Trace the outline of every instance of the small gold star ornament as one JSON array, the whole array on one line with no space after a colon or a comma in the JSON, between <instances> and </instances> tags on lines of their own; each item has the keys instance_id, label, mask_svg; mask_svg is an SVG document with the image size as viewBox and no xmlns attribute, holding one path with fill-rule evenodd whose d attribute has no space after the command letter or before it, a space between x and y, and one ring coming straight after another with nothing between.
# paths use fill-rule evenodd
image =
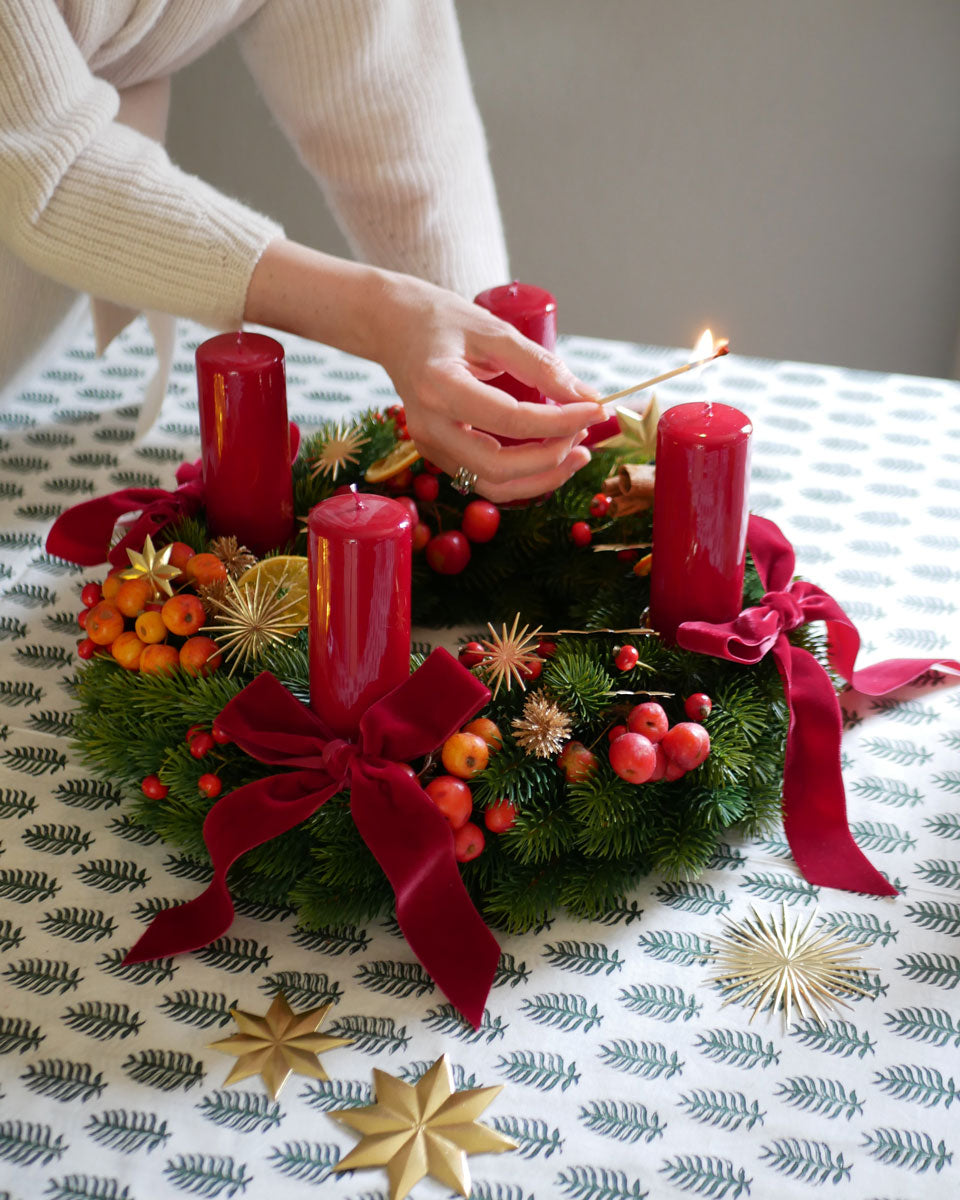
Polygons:
<instances>
[{"instance_id":1,"label":"small gold star ornament","mask_svg":"<svg viewBox=\"0 0 960 1200\"><path fill-rule=\"evenodd\" d=\"M274 998L266 1014L261 1016L234 1009L230 1010L239 1030L236 1034L210 1044L211 1048L236 1057L237 1061L225 1081L227 1085L257 1075L261 1077L272 1099L276 1099L290 1074L294 1073L322 1080L329 1078L318 1058L319 1053L341 1046L351 1044L351 1040L322 1034L318 1031L330 1008L330 1003L297 1015L293 1012L284 994L280 991Z\"/></svg>"},{"instance_id":2,"label":"small gold star ornament","mask_svg":"<svg viewBox=\"0 0 960 1200\"><path fill-rule=\"evenodd\" d=\"M539 626L530 633L528 624L518 631L519 614L517 614L508 633L505 622L498 634L493 625L488 622L489 638L481 640L484 656L479 665L486 683L492 687L494 700L503 684L509 692L514 681L519 684L521 691L525 691L524 669L534 663L541 661L536 651L541 631Z\"/></svg>"},{"instance_id":3,"label":"small gold star ornament","mask_svg":"<svg viewBox=\"0 0 960 1200\"><path fill-rule=\"evenodd\" d=\"M181 573L180 569L169 562L173 546L169 544L158 551L154 546L150 534L145 537L142 553L127 547L130 566L120 574L122 579L146 579L152 590L152 599L157 599L163 593L172 597L173 591L170 581L178 577Z\"/></svg>"},{"instance_id":4,"label":"small gold star ornament","mask_svg":"<svg viewBox=\"0 0 960 1200\"><path fill-rule=\"evenodd\" d=\"M762 918L756 911L738 925L727 925L723 936L716 939L718 972L709 980L719 984L727 1003L738 1001L754 1005L750 1020L765 1008L783 1011L785 1025L789 1024L793 1007L802 1018L805 1012L816 1021L822 1021L819 1005L848 1005L843 997L852 993L866 995L857 982L863 978L864 968L856 960L858 946L831 931L817 932L811 928L818 911L792 920L783 904L780 912Z\"/></svg>"},{"instance_id":5,"label":"small gold star ornament","mask_svg":"<svg viewBox=\"0 0 960 1200\"><path fill-rule=\"evenodd\" d=\"M339 473L351 464L355 464L359 459L359 450L369 441L368 437L355 430L346 430L341 422L338 422L326 439L316 455L310 459L310 472L312 477L322 474L329 476L332 481L336 481Z\"/></svg>"},{"instance_id":6,"label":"small gold star ornament","mask_svg":"<svg viewBox=\"0 0 960 1200\"><path fill-rule=\"evenodd\" d=\"M502 1085L455 1092L449 1066L444 1055L414 1085L408 1084L378 1069L373 1070L376 1101L372 1106L331 1111L328 1115L362 1135L360 1143L333 1169L338 1172L362 1168L386 1167L390 1186L390 1200L404 1200L416 1183L428 1175L466 1197L472 1189L467 1158L468 1154L497 1153L517 1148L514 1142L476 1120L502 1089Z\"/></svg>"}]
</instances>

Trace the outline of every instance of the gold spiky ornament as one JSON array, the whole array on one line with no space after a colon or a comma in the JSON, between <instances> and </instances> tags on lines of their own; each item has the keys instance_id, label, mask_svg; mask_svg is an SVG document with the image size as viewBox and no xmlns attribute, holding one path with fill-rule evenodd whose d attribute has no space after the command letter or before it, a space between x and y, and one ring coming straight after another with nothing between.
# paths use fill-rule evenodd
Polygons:
<instances>
[{"instance_id":1,"label":"gold spiky ornament","mask_svg":"<svg viewBox=\"0 0 960 1200\"><path fill-rule=\"evenodd\" d=\"M169 562L173 547L170 543L158 551L154 546L151 536L147 534L141 553L128 547L126 551L130 561L130 567L121 572L121 578L128 580L145 579L151 587L151 599L158 599L162 593L172 597L174 592L170 581L180 576L180 569Z\"/></svg>"},{"instance_id":2,"label":"gold spiky ornament","mask_svg":"<svg viewBox=\"0 0 960 1200\"><path fill-rule=\"evenodd\" d=\"M337 422L319 450L310 460L310 475L315 478L319 474L327 475L335 482L340 471L359 461L359 451L369 441L369 437L354 429L346 430L342 422Z\"/></svg>"},{"instance_id":3,"label":"gold spiky ornament","mask_svg":"<svg viewBox=\"0 0 960 1200\"><path fill-rule=\"evenodd\" d=\"M766 1007L772 1012L782 1010L786 1026L795 1007L800 1018L806 1014L822 1023L820 1005L849 1007L843 996L866 993L859 983L863 979L864 967L856 961L857 945L832 931L814 931L812 925L818 911L791 920L784 903L779 914L774 912L763 918L755 909L739 925L729 924L716 943L719 948L716 957L717 972L709 981L719 983L726 1004L738 1001L754 1005L750 1020Z\"/></svg>"},{"instance_id":4,"label":"gold spiky ornament","mask_svg":"<svg viewBox=\"0 0 960 1200\"><path fill-rule=\"evenodd\" d=\"M222 648L226 656L232 660L228 674L255 661L271 645L278 644L296 634L303 625L295 616L299 600L294 596L281 596L282 585L262 585L259 576L252 586L240 586L228 576L226 593L213 616L213 623L203 628Z\"/></svg>"},{"instance_id":5,"label":"gold spiky ornament","mask_svg":"<svg viewBox=\"0 0 960 1200\"><path fill-rule=\"evenodd\" d=\"M214 538L209 544L209 551L222 561L229 576L237 579L258 562L256 556L233 535Z\"/></svg>"},{"instance_id":6,"label":"gold spiky ornament","mask_svg":"<svg viewBox=\"0 0 960 1200\"><path fill-rule=\"evenodd\" d=\"M535 650L538 644L541 626L529 633L529 626L525 625L518 632L519 618L517 613L509 631L505 623L501 625L501 632L497 632L492 624L488 622L489 638L480 641L485 655L478 665L488 686L492 688L493 699L497 697L500 687L504 685L509 692L514 681L519 684L521 691L525 691L525 669L541 661Z\"/></svg>"},{"instance_id":7,"label":"gold spiky ornament","mask_svg":"<svg viewBox=\"0 0 960 1200\"><path fill-rule=\"evenodd\" d=\"M525 701L522 716L513 720L514 739L529 756L547 759L558 753L571 734L573 723L571 716L565 712L542 691L530 695Z\"/></svg>"}]
</instances>

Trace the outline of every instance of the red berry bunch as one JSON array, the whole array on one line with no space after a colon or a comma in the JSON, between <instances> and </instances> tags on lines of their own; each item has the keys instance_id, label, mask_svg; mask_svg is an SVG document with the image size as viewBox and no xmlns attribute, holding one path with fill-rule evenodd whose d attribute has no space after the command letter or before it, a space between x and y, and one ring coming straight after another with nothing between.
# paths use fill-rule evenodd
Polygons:
<instances>
[{"instance_id":1,"label":"red berry bunch","mask_svg":"<svg viewBox=\"0 0 960 1200\"><path fill-rule=\"evenodd\" d=\"M593 531L589 523L585 520L577 520L571 524L569 534L571 541L579 548L584 548L589 545L592 539ZM589 505L589 515L595 519L602 520L606 517L612 503L612 498L602 493L597 493L592 498Z\"/></svg>"},{"instance_id":2,"label":"red berry bunch","mask_svg":"<svg viewBox=\"0 0 960 1200\"><path fill-rule=\"evenodd\" d=\"M407 426L405 410L403 404L395 404L385 408L385 415L393 420L395 425L396 436L399 441L410 441L410 436Z\"/></svg>"},{"instance_id":3,"label":"red berry bunch","mask_svg":"<svg viewBox=\"0 0 960 1200\"><path fill-rule=\"evenodd\" d=\"M710 754L710 737L704 726L694 721L679 722L671 727L665 710L657 702L645 702L634 707L628 715L626 728L617 725L612 731L608 754L611 767L618 776L631 783L638 784L662 779L672 781L701 765ZM698 694L688 699L685 710L690 715L692 699L696 702L695 712L708 714L713 706L708 696Z\"/></svg>"},{"instance_id":4,"label":"red berry bunch","mask_svg":"<svg viewBox=\"0 0 960 1200\"><path fill-rule=\"evenodd\" d=\"M483 830L470 818L473 814L473 795L468 782L486 767L490 756L502 746L502 735L497 725L489 718L477 718L447 739L441 750L441 760L446 773L435 777L425 785L425 792L447 820L453 831L454 851L457 861L468 862L482 853L485 844ZM516 820L516 808L509 799L499 799L488 807L484 814L484 823L490 832L501 833L510 828Z\"/></svg>"}]
</instances>

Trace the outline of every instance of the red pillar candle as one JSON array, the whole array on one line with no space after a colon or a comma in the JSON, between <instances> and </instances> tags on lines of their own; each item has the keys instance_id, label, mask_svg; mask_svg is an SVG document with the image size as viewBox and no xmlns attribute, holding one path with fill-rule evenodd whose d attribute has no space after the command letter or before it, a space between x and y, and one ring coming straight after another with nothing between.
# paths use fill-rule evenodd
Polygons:
<instances>
[{"instance_id":1,"label":"red pillar candle","mask_svg":"<svg viewBox=\"0 0 960 1200\"><path fill-rule=\"evenodd\" d=\"M196 350L204 498L209 529L216 535L234 535L258 556L287 543L294 534L294 509L283 347L275 339L253 331L220 334L202 343Z\"/></svg>"},{"instance_id":2,"label":"red pillar candle","mask_svg":"<svg viewBox=\"0 0 960 1200\"><path fill-rule=\"evenodd\" d=\"M751 422L742 412L726 405L697 402L679 405L668 410L660 419L657 432L650 613L650 625L671 643L680 624L689 620L722 622L734 619L741 612L747 521Z\"/></svg>"},{"instance_id":3,"label":"red pillar candle","mask_svg":"<svg viewBox=\"0 0 960 1200\"><path fill-rule=\"evenodd\" d=\"M412 522L408 509L394 499L366 493L349 493L331 497L314 507L308 518L310 695L312 709L333 733L352 738L366 709L410 676Z\"/></svg>"},{"instance_id":4,"label":"red pillar candle","mask_svg":"<svg viewBox=\"0 0 960 1200\"><path fill-rule=\"evenodd\" d=\"M523 335L552 352L555 348L557 333L556 300L552 294L538 286L515 282L481 291L475 298L476 303L515 327ZM507 373L490 380L491 384L502 389L519 401L538 403L552 403L537 389L524 384Z\"/></svg>"}]
</instances>

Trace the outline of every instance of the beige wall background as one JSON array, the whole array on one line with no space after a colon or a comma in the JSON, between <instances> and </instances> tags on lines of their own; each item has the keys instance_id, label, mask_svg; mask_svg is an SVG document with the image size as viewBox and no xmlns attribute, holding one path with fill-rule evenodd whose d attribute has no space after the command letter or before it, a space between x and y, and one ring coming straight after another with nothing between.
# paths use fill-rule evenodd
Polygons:
<instances>
[{"instance_id":1,"label":"beige wall background","mask_svg":"<svg viewBox=\"0 0 960 1200\"><path fill-rule=\"evenodd\" d=\"M458 11L479 105L485 119L515 276L550 288L558 296L561 331L660 344L689 345L704 324L729 335L738 353L892 371L960 377L960 1L939 0L459 0ZM232 44L225 44L176 79L168 145L176 161L281 220L290 236L327 250L345 252L319 191L272 124Z\"/></svg>"}]
</instances>

